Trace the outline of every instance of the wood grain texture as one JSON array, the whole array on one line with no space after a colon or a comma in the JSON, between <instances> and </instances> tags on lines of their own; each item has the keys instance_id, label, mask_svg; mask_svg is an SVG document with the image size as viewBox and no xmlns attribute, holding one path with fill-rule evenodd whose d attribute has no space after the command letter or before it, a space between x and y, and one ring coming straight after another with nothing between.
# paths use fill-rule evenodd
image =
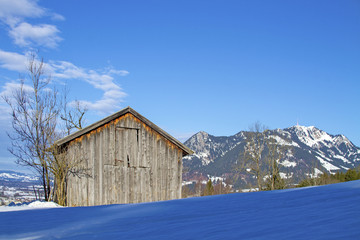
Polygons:
<instances>
[{"instance_id":1,"label":"wood grain texture","mask_svg":"<svg viewBox=\"0 0 360 240\"><path fill-rule=\"evenodd\" d=\"M82 157L81 166L86 168L89 174L85 176L70 176L67 185L67 206L85 206L109 204L134 203L176 199L181 197L181 190L182 156L188 153L183 149L143 121L131 113L127 113L117 118L112 119L104 125L100 125L87 133L74 138L67 142L67 156L74 162L78 156Z\"/></svg>"}]
</instances>

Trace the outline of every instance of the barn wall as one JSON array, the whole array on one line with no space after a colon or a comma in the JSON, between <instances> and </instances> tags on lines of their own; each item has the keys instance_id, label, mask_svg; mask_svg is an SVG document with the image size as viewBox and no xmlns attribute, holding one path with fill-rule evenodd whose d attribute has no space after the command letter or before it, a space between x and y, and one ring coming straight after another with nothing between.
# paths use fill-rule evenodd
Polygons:
<instances>
[{"instance_id":1,"label":"barn wall","mask_svg":"<svg viewBox=\"0 0 360 240\"><path fill-rule=\"evenodd\" d=\"M68 206L85 206L120 203L133 203L174 199L181 197L182 150L163 137L131 114L129 113L97 129L70 142L67 153L72 162L77 162L77 168L87 169L88 176L83 174L79 176L73 175L69 177L67 191L67 202Z\"/></svg>"}]
</instances>

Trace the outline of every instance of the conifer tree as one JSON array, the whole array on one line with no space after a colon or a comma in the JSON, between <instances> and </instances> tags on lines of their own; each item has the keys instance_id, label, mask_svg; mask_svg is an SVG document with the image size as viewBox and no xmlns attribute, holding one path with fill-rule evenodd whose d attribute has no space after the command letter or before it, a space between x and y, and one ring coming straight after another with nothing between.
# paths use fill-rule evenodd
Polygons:
<instances>
[{"instance_id":1,"label":"conifer tree","mask_svg":"<svg viewBox=\"0 0 360 240\"><path fill-rule=\"evenodd\" d=\"M271 171L272 173L267 180L265 190L274 190L285 189L285 183L284 179L281 178L278 165L276 161L274 161L272 162Z\"/></svg>"},{"instance_id":2,"label":"conifer tree","mask_svg":"<svg viewBox=\"0 0 360 240\"><path fill-rule=\"evenodd\" d=\"M357 179L357 173L355 169L349 169L345 174L345 181L352 181Z\"/></svg>"}]
</instances>

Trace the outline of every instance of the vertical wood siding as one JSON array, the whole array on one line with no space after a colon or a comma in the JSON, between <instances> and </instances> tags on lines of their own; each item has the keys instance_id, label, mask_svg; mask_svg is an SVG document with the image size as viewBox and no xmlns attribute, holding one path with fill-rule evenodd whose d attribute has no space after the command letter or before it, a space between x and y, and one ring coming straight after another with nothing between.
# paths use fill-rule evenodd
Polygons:
<instances>
[{"instance_id":1,"label":"vertical wood siding","mask_svg":"<svg viewBox=\"0 0 360 240\"><path fill-rule=\"evenodd\" d=\"M81 160L80 167L87 169L88 176L83 175L79 176L71 175L68 180L67 195L67 202L68 206L85 206L122 203L134 203L176 199L181 197L182 169L182 150L163 137L131 114L128 113L74 140L69 143L67 152L68 156L72 161Z\"/></svg>"}]
</instances>

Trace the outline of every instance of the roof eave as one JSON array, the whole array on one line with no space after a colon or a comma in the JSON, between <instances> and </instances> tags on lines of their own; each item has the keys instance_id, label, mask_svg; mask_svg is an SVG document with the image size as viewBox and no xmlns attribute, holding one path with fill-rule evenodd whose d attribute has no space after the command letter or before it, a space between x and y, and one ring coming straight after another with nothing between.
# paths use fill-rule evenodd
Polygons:
<instances>
[{"instance_id":1,"label":"roof eave","mask_svg":"<svg viewBox=\"0 0 360 240\"><path fill-rule=\"evenodd\" d=\"M171 142L182 150L183 150L183 156L190 155L194 153L194 152L179 141L166 132L156 125L134 110L130 107L127 107L105 118L86 127L61 139L56 141L54 145L61 146L83 135L88 133L97 128L117 118L128 113L130 113L139 119Z\"/></svg>"}]
</instances>

